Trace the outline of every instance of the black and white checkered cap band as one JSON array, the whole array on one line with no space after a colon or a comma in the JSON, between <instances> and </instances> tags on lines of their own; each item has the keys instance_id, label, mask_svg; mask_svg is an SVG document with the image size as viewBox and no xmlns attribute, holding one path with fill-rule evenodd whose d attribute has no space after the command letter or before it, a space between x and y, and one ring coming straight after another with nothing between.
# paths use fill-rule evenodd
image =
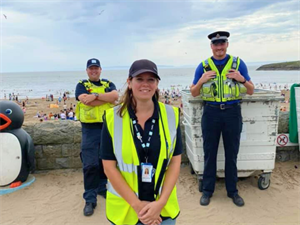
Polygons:
<instances>
[{"instance_id":1,"label":"black and white checkered cap band","mask_svg":"<svg viewBox=\"0 0 300 225\"><path fill-rule=\"evenodd\" d=\"M212 42L218 40L227 40L227 36L218 36L220 37L215 37L211 38L211 40Z\"/></svg>"}]
</instances>

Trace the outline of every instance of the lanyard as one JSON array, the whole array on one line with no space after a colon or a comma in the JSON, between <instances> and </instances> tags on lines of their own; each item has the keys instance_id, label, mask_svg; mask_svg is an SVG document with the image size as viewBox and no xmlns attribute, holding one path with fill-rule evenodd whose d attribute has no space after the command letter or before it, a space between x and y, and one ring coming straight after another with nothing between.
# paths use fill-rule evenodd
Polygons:
<instances>
[{"instance_id":1,"label":"lanyard","mask_svg":"<svg viewBox=\"0 0 300 225\"><path fill-rule=\"evenodd\" d=\"M131 118L135 133L137 137L140 141L141 142L141 146L145 153L145 162L148 163L148 153L150 146L150 141L153 134L154 127L155 123L155 119L152 119L151 129L150 130L148 134L148 138L146 144L144 143L141 135L138 129L137 122L136 118ZM167 139L165 130L163 122L162 117L160 110L159 111L159 120L161 121L163 130L163 133L166 145L166 159L169 159L169 144ZM134 137L133 131L131 128L131 132Z\"/></svg>"},{"instance_id":2,"label":"lanyard","mask_svg":"<svg viewBox=\"0 0 300 225\"><path fill-rule=\"evenodd\" d=\"M135 133L137 137L140 141L141 142L141 146L145 153L145 162L148 163L148 154L150 146L150 142L152 137L155 123L155 119L152 119L151 123L152 122L150 130L148 134L148 137L146 143L143 142L142 136L139 131L138 128L136 119L132 119L132 123L134 128Z\"/></svg>"}]
</instances>

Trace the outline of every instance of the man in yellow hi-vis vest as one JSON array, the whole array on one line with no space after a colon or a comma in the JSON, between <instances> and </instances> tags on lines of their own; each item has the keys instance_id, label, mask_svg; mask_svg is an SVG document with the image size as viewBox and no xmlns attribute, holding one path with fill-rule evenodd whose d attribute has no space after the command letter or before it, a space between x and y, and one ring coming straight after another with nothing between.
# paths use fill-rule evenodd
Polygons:
<instances>
[{"instance_id":1,"label":"man in yellow hi-vis vest","mask_svg":"<svg viewBox=\"0 0 300 225\"><path fill-rule=\"evenodd\" d=\"M211 47L213 56L204 61L197 67L194 80L190 90L192 95L197 97L199 94L205 103L201 124L203 136L204 158L205 161L202 188L203 194L200 200L200 204L204 206L208 205L215 189L216 173L216 164L220 135L222 135L225 151L225 178L227 194L237 206L244 206L244 200L239 196L236 184L238 179L237 174L237 158L240 142L240 136L242 129L242 119L240 101L245 94L253 94L254 90L254 86L250 79L246 65L241 59L227 54L229 32L223 31L217 31L207 36L211 41Z\"/></svg>"},{"instance_id":2,"label":"man in yellow hi-vis vest","mask_svg":"<svg viewBox=\"0 0 300 225\"><path fill-rule=\"evenodd\" d=\"M105 110L111 108L113 104L118 98L118 93L114 84L108 80L102 79L100 81L101 68L100 61L94 58L87 61L87 66L86 70L89 79L80 81L79 82L76 87L76 98L78 102L76 108L76 116L82 125L82 133L81 152L80 154L83 165L84 181L84 188L85 190L83 196L86 202L84 209L84 215L88 216L92 215L97 204L97 194L106 197L106 187L107 179L104 172L102 162L99 158L100 141L103 122L102 116L103 116Z\"/></svg>"}]
</instances>

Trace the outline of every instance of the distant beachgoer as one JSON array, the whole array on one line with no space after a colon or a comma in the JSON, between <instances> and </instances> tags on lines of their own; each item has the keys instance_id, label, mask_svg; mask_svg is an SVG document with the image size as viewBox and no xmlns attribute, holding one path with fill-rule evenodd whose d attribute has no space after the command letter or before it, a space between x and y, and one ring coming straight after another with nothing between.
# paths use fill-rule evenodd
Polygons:
<instances>
[{"instance_id":1,"label":"distant beachgoer","mask_svg":"<svg viewBox=\"0 0 300 225\"><path fill-rule=\"evenodd\" d=\"M41 116L39 110L34 117L40 118Z\"/></svg>"},{"instance_id":2,"label":"distant beachgoer","mask_svg":"<svg viewBox=\"0 0 300 225\"><path fill-rule=\"evenodd\" d=\"M63 107L64 111L67 111L67 106L65 102L64 103Z\"/></svg>"},{"instance_id":3,"label":"distant beachgoer","mask_svg":"<svg viewBox=\"0 0 300 225\"><path fill-rule=\"evenodd\" d=\"M66 115L65 112L61 111L60 116L61 120L65 120L66 119Z\"/></svg>"},{"instance_id":4,"label":"distant beachgoer","mask_svg":"<svg viewBox=\"0 0 300 225\"><path fill-rule=\"evenodd\" d=\"M70 110L70 112L68 114L68 119L73 120L74 114L72 110Z\"/></svg>"}]
</instances>

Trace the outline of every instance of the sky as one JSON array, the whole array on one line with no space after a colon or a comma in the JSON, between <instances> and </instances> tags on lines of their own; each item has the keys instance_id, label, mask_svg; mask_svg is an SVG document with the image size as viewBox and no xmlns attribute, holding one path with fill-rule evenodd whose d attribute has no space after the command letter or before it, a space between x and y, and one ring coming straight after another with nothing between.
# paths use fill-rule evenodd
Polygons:
<instances>
[{"instance_id":1,"label":"sky","mask_svg":"<svg viewBox=\"0 0 300 225\"><path fill-rule=\"evenodd\" d=\"M212 32L225 30L230 32L228 53L239 57L247 63L258 62L279 62L300 60L300 0L294 0L174 0L103 0L99 1L81 0L43 0L38 1L32 0L0 0L1 4L0 37L0 73L13 72L52 71L68 71L85 70L86 62L89 58L98 58L101 62L103 69L115 67L129 67L136 59L149 59L161 66L188 66L195 67L203 60L211 56L210 41L206 36Z\"/></svg>"}]
</instances>

